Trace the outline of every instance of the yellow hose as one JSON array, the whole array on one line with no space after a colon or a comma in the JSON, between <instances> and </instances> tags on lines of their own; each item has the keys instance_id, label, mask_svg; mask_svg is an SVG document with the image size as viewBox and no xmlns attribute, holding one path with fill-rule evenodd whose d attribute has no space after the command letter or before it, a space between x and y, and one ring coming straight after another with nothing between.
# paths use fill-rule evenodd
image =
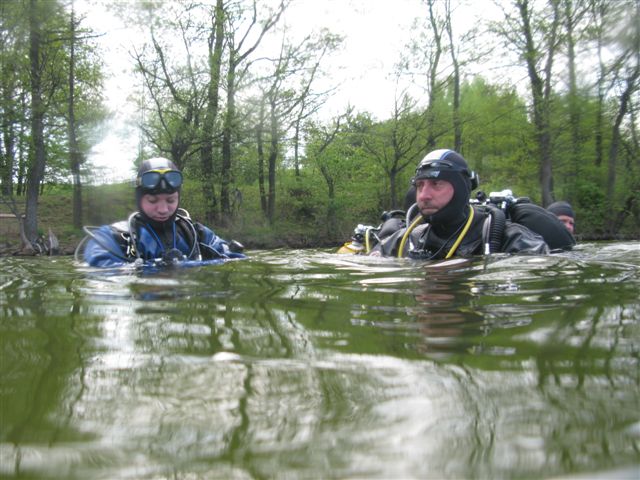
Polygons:
<instances>
[{"instance_id":1,"label":"yellow hose","mask_svg":"<svg viewBox=\"0 0 640 480\"><path fill-rule=\"evenodd\" d=\"M470 214L466 223L461 233L452 247L444 259L448 259L453 256L453 255L471 226L472 221L474 217L474 209L470 205Z\"/></svg>"},{"instance_id":2,"label":"yellow hose","mask_svg":"<svg viewBox=\"0 0 640 480\"><path fill-rule=\"evenodd\" d=\"M422 214L417 216L417 217L411 224L407 229L402 238L398 252L398 258L402 258L405 244L409 236L412 231L418 224L422 222L423 218Z\"/></svg>"},{"instance_id":3,"label":"yellow hose","mask_svg":"<svg viewBox=\"0 0 640 480\"><path fill-rule=\"evenodd\" d=\"M456 240L454 244L447 254L445 259L451 258L459 246L463 239L467 233L472 223L474 216L474 211L473 207L469 206L470 212L468 219L461 233ZM412 223L403 236L400 245L398 252L398 258L402 258L405 244L411 232L423 219L422 215L419 215Z\"/></svg>"}]
</instances>

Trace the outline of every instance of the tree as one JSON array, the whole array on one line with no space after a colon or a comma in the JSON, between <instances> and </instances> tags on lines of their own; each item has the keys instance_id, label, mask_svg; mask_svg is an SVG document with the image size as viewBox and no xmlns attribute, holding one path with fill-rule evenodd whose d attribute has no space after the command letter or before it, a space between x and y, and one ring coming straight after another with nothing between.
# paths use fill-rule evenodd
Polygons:
<instances>
[{"instance_id":1,"label":"tree","mask_svg":"<svg viewBox=\"0 0 640 480\"><path fill-rule=\"evenodd\" d=\"M400 100L396 99L392 115L389 120L372 125L363 139L364 148L385 173L389 182L389 207L394 208L399 208L398 177L409 165L415 165L418 159L430 146L430 140L423 140L429 137L429 127L433 128L434 123L431 115L435 108L425 114L416 112L415 102L408 94L403 94Z\"/></svg>"},{"instance_id":2,"label":"tree","mask_svg":"<svg viewBox=\"0 0 640 480\"><path fill-rule=\"evenodd\" d=\"M73 207L73 223L75 228L82 228L82 204L80 168L82 161L78 146L75 107L75 64L76 34L77 24L75 16L75 11L72 4L69 24L70 42L69 69L68 78L68 132L69 154L70 163L74 186Z\"/></svg>"},{"instance_id":3,"label":"tree","mask_svg":"<svg viewBox=\"0 0 640 480\"><path fill-rule=\"evenodd\" d=\"M568 155L571 181L573 185L570 189L571 194L566 198L570 200L576 190L576 183L580 166L580 160L584 156L583 139L580 133L581 129L581 99L578 88L576 57L576 42L581 38L581 22L587 11L580 0L563 0L564 14L564 30L567 55L568 77L568 115L571 140Z\"/></svg>"},{"instance_id":4,"label":"tree","mask_svg":"<svg viewBox=\"0 0 640 480\"><path fill-rule=\"evenodd\" d=\"M294 46L283 38L280 54L273 63L273 68L264 81L260 106L259 124L257 128L259 146L259 176L261 196L261 204L266 207L265 214L269 221L273 222L275 216L276 194L276 168L280 153L282 140L292 128L299 127L299 123L312 109L307 108L321 96L313 93L313 85L320 72L320 68L323 58L337 47L342 39L325 31L316 37L310 34ZM264 123L268 123L269 143L267 159L268 175L268 194L265 201L262 197L264 193L264 166L263 135L265 131ZM268 121L265 111L268 107ZM296 131L295 139L298 139Z\"/></svg>"},{"instance_id":5,"label":"tree","mask_svg":"<svg viewBox=\"0 0 640 480\"><path fill-rule=\"evenodd\" d=\"M441 62L442 56L445 52L442 42L445 29L445 22L437 11L438 2L434 0L426 0L425 2L428 12L426 19L426 25L416 24L416 33L409 46L408 56L403 56L399 63L397 72L399 76L407 76L420 86L426 91L427 99L425 112L426 122L426 141L428 149L433 149L442 133L436 126L436 118L435 107L447 80L441 76Z\"/></svg>"},{"instance_id":6,"label":"tree","mask_svg":"<svg viewBox=\"0 0 640 480\"><path fill-rule=\"evenodd\" d=\"M184 168L189 157L194 153L199 134L201 105L203 96L200 87L196 84L189 51L189 44L185 37L185 30L180 26L185 49L186 67L169 67L165 50L152 31L151 36L154 58L150 60L145 59L142 53L135 52L136 66L144 80L147 91L155 107L152 121L141 127L146 137L159 153L170 158L180 168Z\"/></svg>"},{"instance_id":7,"label":"tree","mask_svg":"<svg viewBox=\"0 0 640 480\"><path fill-rule=\"evenodd\" d=\"M67 182L70 171L74 177L74 225L81 225L80 168L92 126L102 118L100 93L101 75L89 41L89 33L81 29L72 4L68 13L61 2L32 1L3 3L2 28L3 44L0 54L3 65L2 76L2 156L2 189L5 194L25 194L25 236L32 245L38 239L38 200L46 181Z\"/></svg>"},{"instance_id":8,"label":"tree","mask_svg":"<svg viewBox=\"0 0 640 480\"><path fill-rule=\"evenodd\" d=\"M267 32L275 26L289 3L282 0L273 11L269 11L264 19L259 20L256 1L254 0L249 18L245 17L245 12L242 8L232 13L227 11L227 21L229 22L227 42L228 46L228 61L226 79L226 108L222 123L222 154L221 177L221 207L224 218L231 218L230 188L232 176L231 170L232 164L232 150L233 136L236 130L236 94L245 78L245 74L251 63L250 57L260 44ZM240 25L247 23L246 27L240 31Z\"/></svg>"},{"instance_id":9,"label":"tree","mask_svg":"<svg viewBox=\"0 0 640 480\"><path fill-rule=\"evenodd\" d=\"M512 189L515 195L537 196L539 184L535 179L538 166L538 162L532 154L534 150L534 130L527 117L527 107L525 102L513 87L499 86L491 84L481 77L476 77L472 81L463 83L461 87L461 117L464 121L464 146L463 153L470 167L478 173L480 178L480 188L486 192L502 190L506 188Z\"/></svg>"},{"instance_id":10,"label":"tree","mask_svg":"<svg viewBox=\"0 0 640 480\"><path fill-rule=\"evenodd\" d=\"M505 12L505 20L499 31L508 44L515 48L527 69L531 94L533 120L540 164L539 175L543 206L553 203L553 154L550 122L553 79L553 67L560 40L559 31L561 16L559 0L547 0L547 7L544 11L532 11L529 0L514 0L515 16Z\"/></svg>"},{"instance_id":11,"label":"tree","mask_svg":"<svg viewBox=\"0 0 640 480\"><path fill-rule=\"evenodd\" d=\"M67 37L68 49L68 65L66 99L67 110L66 114L67 130L68 156L69 168L71 172L74 191L73 198L73 220L74 228L82 228L82 172L81 168L86 158L84 153L87 149L86 138L91 135L87 131L97 124L104 116L104 111L101 105L101 96L102 74L96 62L92 58L94 47L88 42L96 36L86 29L81 29L82 20L76 17L73 0L71 0L70 10L68 21L68 32L61 34Z\"/></svg>"},{"instance_id":12,"label":"tree","mask_svg":"<svg viewBox=\"0 0 640 480\"><path fill-rule=\"evenodd\" d=\"M607 91L606 83L607 73L607 68L603 59L603 51L606 33L608 29L608 21L611 4L606 0L590 0L590 25L589 29L596 44L596 53L598 61L598 75L596 83L598 103L598 108L596 114L596 122L594 135L595 139L595 165L600 167L604 154L604 143L603 139L604 135L604 119L605 99Z\"/></svg>"},{"instance_id":13,"label":"tree","mask_svg":"<svg viewBox=\"0 0 640 480\"><path fill-rule=\"evenodd\" d=\"M314 128L310 126L310 133L312 130L316 140L311 154L319 168L322 176L326 183L327 187L328 205L326 215L327 235L337 231L336 222L335 191L335 184L338 173L331 168L331 160L332 156L325 154L326 150L333 142L342 127L341 122L345 120L350 114L349 110L343 115L335 118L327 128L320 126Z\"/></svg>"},{"instance_id":14,"label":"tree","mask_svg":"<svg viewBox=\"0 0 640 480\"><path fill-rule=\"evenodd\" d=\"M216 147L220 142L219 120L220 112L220 96L225 35L226 7L224 0L217 0L214 5L196 2L188 4L173 3L136 5L132 11L142 17L137 21L149 24L149 41L140 51L134 50L133 55L137 70L143 79L147 96L153 106L151 118L141 124L141 128L156 153L169 157L181 168L185 168L191 158L197 158L199 162L193 170L199 170L202 180L201 185L204 202L204 217L208 223L218 222L218 203L215 191L215 167ZM182 42L173 41L177 36Z\"/></svg>"},{"instance_id":15,"label":"tree","mask_svg":"<svg viewBox=\"0 0 640 480\"><path fill-rule=\"evenodd\" d=\"M456 8L450 0L442 2L434 0L425 0L426 15L416 21L415 33L408 50L408 56L403 57L397 68L398 77L408 77L420 88L426 92L426 104L424 112L426 119L425 130L427 149L432 150L452 131L453 137L446 146L461 151L463 142L462 130L464 122L460 115L460 89L464 76L464 68L477 59L485 57L484 47L474 46L477 33L475 26L459 35L454 34L454 12ZM446 95L448 103L444 108L443 100ZM464 5L460 3L456 6L461 9ZM443 115L448 116L450 120L446 121ZM446 60L447 53L450 61Z\"/></svg>"},{"instance_id":16,"label":"tree","mask_svg":"<svg viewBox=\"0 0 640 480\"><path fill-rule=\"evenodd\" d=\"M623 141L623 122L632 112L633 95L640 90L640 28L638 24L640 20L640 4L636 3L635 9L625 18L629 25L625 30L629 35L624 37L620 45L621 51L616 62L619 66L616 72L616 82L619 93L618 108L612 128L612 138L609 150L607 184L606 188L609 205L608 233L613 234L619 225L616 225L615 204L616 197L615 192L618 160ZM634 202L637 197L637 187L632 194L624 203ZM637 148L635 152L637 158Z\"/></svg>"},{"instance_id":17,"label":"tree","mask_svg":"<svg viewBox=\"0 0 640 480\"><path fill-rule=\"evenodd\" d=\"M30 161L27 176L25 231L26 238L31 242L35 242L38 236L37 219L37 209L40 183L43 179L46 159L44 132L45 114L45 80L43 76L46 61L48 60L46 48L46 32L44 28L46 16L49 12L44 9L50 5L42 0L30 0L28 15L29 23L29 56L30 68L29 72L30 82L31 138L30 153L29 157Z\"/></svg>"},{"instance_id":18,"label":"tree","mask_svg":"<svg viewBox=\"0 0 640 480\"><path fill-rule=\"evenodd\" d=\"M464 12L466 7L464 1L460 1L454 6L450 0L445 0L444 5L444 24L448 39L447 49L451 59L451 73L449 82L451 86L452 110L452 121L454 137L452 146L455 150L460 152L464 151L463 142L463 130L464 120L461 114L461 88L465 71L474 63L485 66L485 59L489 54L489 49L484 42L477 42L479 25L475 25L458 35L454 34L454 26L456 22L453 14L456 9Z\"/></svg>"},{"instance_id":19,"label":"tree","mask_svg":"<svg viewBox=\"0 0 640 480\"><path fill-rule=\"evenodd\" d=\"M305 123L306 161L302 174L313 175L320 175L326 186L326 210L317 216L317 229L324 232L324 238L335 240L341 237L343 231L352 231L354 218L361 223L365 217L377 220L380 207L386 204L374 201L381 191L381 181L382 173L376 164L371 163L362 143L365 133L371 126L372 120L367 113L355 114L350 106L345 112L327 122L310 122ZM324 199L314 198L312 202L314 206L325 204Z\"/></svg>"},{"instance_id":20,"label":"tree","mask_svg":"<svg viewBox=\"0 0 640 480\"><path fill-rule=\"evenodd\" d=\"M460 116L460 86L461 82L460 63L458 54L454 39L453 28L451 14L451 2L448 0L445 3L445 10L446 14L445 21L445 27L449 42L448 48L450 53L453 71L452 75L453 93L452 118L454 135L454 139L453 146L455 151L462 152L462 122Z\"/></svg>"},{"instance_id":21,"label":"tree","mask_svg":"<svg viewBox=\"0 0 640 480\"><path fill-rule=\"evenodd\" d=\"M18 129L25 119L19 118L19 97L23 89L21 85L21 79L19 73L24 70L20 65L20 53L24 46L20 45L20 40L23 36L19 31L22 25L17 5L4 1L0 6L0 63L3 67L0 72L0 127L1 131L0 140L0 180L1 194L7 196L13 194L13 178L16 167L16 160L18 136Z\"/></svg>"},{"instance_id":22,"label":"tree","mask_svg":"<svg viewBox=\"0 0 640 480\"><path fill-rule=\"evenodd\" d=\"M217 134L216 123L219 112L219 107L221 76L225 19L226 15L224 7L223 0L217 0L213 16L213 25L208 36L207 46L208 50L207 61L209 76L206 91L206 103L201 141L202 145L200 158L203 177L202 185L204 198L207 203L206 218L210 221L217 221L217 204L214 186L213 156L214 148L214 140Z\"/></svg>"}]
</instances>

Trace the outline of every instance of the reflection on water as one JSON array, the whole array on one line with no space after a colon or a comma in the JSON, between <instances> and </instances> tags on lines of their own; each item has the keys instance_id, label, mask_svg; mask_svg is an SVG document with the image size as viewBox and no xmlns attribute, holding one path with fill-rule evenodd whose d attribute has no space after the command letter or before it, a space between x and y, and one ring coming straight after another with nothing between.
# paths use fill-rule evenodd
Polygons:
<instances>
[{"instance_id":1,"label":"reflection on water","mask_svg":"<svg viewBox=\"0 0 640 480\"><path fill-rule=\"evenodd\" d=\"M602 472L637 479L640 460L640 376L637 340L640 336L640 243L602 243L580 245L574 252L543 257L507 256L432 264L403 260L342 256L319 250L255 252L251 259L223 265L145 274L130 270L98 271L76 266L70 258L1 258L0 284L0 476L46 478L486 478L547 477Z\"/></svg>"}]
</instances>

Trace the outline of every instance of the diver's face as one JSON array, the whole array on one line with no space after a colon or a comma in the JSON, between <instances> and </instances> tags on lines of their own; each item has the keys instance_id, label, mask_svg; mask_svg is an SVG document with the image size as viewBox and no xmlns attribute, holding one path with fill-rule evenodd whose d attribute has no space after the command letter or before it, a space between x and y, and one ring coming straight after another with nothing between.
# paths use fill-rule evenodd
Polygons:
<instances>
[{"instance_id":1,"label":"diver's face","mask_svg":"<svg viewBox=\"0 0 640 480\"><path fill-rule=\"evenodd\" d=\"M416 186L416 200L421 213L425 216L429 216L434 214L444 207L450 202L454 195L454 189L452 184L448 181L437 179L420 179L415 182Z\"/></svg>"},{"instance_id":2,"label":"diver's face","mask_svg":"<svg viewBox=\"0 0 640 480\"><path fill-rule=\"evenodd\" d=\"M558 219L561 220L569 232L572 234L574 233L574 224L575 222L573 218L569 216L565 215L558 215Z\"/></svg>"},{"instance_id":3,"label":"diver's face","mask_svg":"<svg viewBox=\"0 0 640 480\"><path fill-rule=\"evenodd\" d=\"M170 194L165 193L153 194L144 194L141 199L140 203L140 207L146 216L157 222L164 222L170 219L174 214L178 207L179 199L179 192L175 192Z\"/></svg>"}]
</instances>

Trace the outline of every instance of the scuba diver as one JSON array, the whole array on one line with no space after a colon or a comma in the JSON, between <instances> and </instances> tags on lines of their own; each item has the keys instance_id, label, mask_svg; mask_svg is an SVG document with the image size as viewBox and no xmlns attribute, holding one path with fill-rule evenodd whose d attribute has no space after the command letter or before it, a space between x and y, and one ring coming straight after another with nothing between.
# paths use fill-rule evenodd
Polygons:
<instances>
[{"instance_id":1,"label":"scuba diver","mask_svg":"<svg viewBox=\"0 0 640 480\"><path fill-rule=\"evenodd\" d=\"M134 263L141 265L176 265L186 261L202 261L218 259L245 258L242 245L234 241L228 242L219 237L209 228L192 220L186 210L179 208L181 187L183 182L183 175L173 162L165 158L158 157L144 160L137 171L135 194L138 211L131 214L127 220L99 227L85 227L87 235L76 248L76 260L83 259L91 266L102 267L111 267Z\"/></svg>"},{"instance_id":2,"label":"scuba diver","mask_svg":"<svg viewBox=\"0 0 640 480\"><path fill-rule=\"evenodd\" d=\"M548 206L547 210L556 215L560 221L562 221L565 226L570 233L574 235L575 225L575 214L571 206L568 202L564 201L556 201Z\"/></svg>"},{"instance_id":3,"label":"scuba diver","mask_svg":"<svg viewBox=\"0 0 640 480\"><path fill-rule=\"evenodd\" d=\"M378 256L410 257L416 259L446 259L455 255L464 257L497 252L543 254L553 249L570 248L575 242L555 216L525 199L514 199L508 189L484 204L471 205L469 198L471 191L478 187L478 178L461 155L453 150L441 149L428 153L417 167L412 182L415 192L415 203L406 211L385 212L380 228L358 226L354 240L365 240L367 247L359 251L345 244L338 253L367 253ZM372 233L375 238L370 242Z\"/></svg>"}]
</instances>

